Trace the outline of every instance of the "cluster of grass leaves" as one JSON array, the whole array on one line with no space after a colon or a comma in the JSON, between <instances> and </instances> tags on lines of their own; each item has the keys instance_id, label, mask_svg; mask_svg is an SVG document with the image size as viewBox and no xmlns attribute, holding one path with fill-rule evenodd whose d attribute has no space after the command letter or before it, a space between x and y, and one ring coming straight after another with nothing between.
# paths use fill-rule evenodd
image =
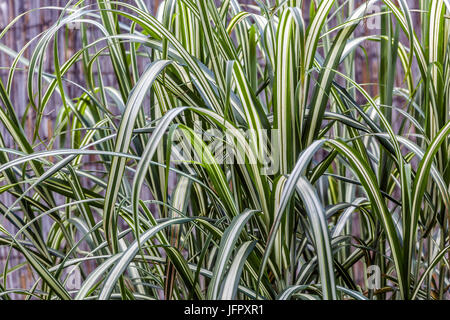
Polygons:
<instances>
[{"instance_id":1,"label":"cluster of grass leaves","mask_svg":"<svg viewBox=\"0 0 450 320\"><path fill-rule=\"evenodd\" d=\"M0 298L9 300L14 293L31 299L448 299L449 278L450 92L450 3L446 0L420 0L420 10L411 10L406 0L365 1L357 7L357 1L319 0L256 1L254 5L242 7L238 0L166 0L153 15L140 0L126 1L97 0L95 4L71 0L66 8L50 7L39 10L57 10L62 14L54 25L29 43L34 46L29 60L23 56L28 46L18 53L2 45L1 50L13 57L8 77L0 83L0 120L15 144L7 147L0 136L0 192L15 197L13 205L0 205L2 219L15 225L14 231L0 225L0 245L19 252L27 262L11 267L8 257L1 273ZM20 66L28 71L27 89L35 130L30 140L11 100L11 89ZM366 42L380 46L378 95L374 96L355 77L363 68L356 58L356 51L364 52ZM205 140L203 133L212 130L230 135L249 161L225 163L217 161L210 151L215 139ZM74 22L80 26L81 49L66 60L60 58L58 35ZM181 130L189 139L185 140L202 161L171 161L173 136ZM375 35L359 37L354 33L372 5L382 5L380 28ZM31 288L6 288L7 278L29 265L38 279ZM41 141L39 134L43 114L52 107L58 111L51 140ZM366 275L370 265L379 267L381 278L379 289L368 285ZM276 157L277 171L265 172L261 154L268 150ZM106 86L100 61L108 61L114 71L115 84ZM77 64L82 66L85 83L73 83L66 76ZM74 267L79 270L80 284L76 289L66 286ZM8 30L21 19L20 15L1 32L0 38L8 37ZM45 58L53 59L54 73L44 69ZM87 32L95 28L103 36L92 40ZM69 86L81 91L77 98L67 95ZM51 230L42 230L42 219L51 219ZM276 138L266 141L263 132L276 131ZM421 26L414 25L412 15L420 15ZM59 97L60 106L49 105L53 97ZM35 149L44 143L45 151Z\"/></svg>"}]
</instances>

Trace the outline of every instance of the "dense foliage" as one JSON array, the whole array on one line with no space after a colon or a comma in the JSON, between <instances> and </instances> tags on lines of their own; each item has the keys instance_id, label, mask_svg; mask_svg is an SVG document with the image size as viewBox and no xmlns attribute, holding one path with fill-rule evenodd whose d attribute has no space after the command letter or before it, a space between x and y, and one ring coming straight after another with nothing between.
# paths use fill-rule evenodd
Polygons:
<instances>
[{"instance_id":1,"label":"dense foliage","mask_svg":"<svg viewBox=\"0 0 450 320\"><path fill-rule=\"evenodd\" d=\"M166 0L153 16L141 0L121 1L98 0L95 4L71 1L65 8L41 8L61 11L61 19L31 42L33 50L29 58L2 45L1 49L15 59L0 87L0 120L15 142L8 146L0 136L0 192L15 197L12 205L0 204L0 215L15 226L14 230L0 225L0 245L22 253L25 263L14 266L5 261L0 282L0 298L8 299L17 294L33 299L449 299L450 71L450 3L446 0L420 0L420 10L409 9L407 0L359 1L316 0L258 1L250 6L241 6L238 0ZM11 100L11 87L26 85L35 130L29 138ZM365 54L367 43L380 47L378 84L357 83L357 76L365 66L357 57ZM82 49L63 61L58 42L58 34L75 25L80 35ZM5 279L30 266L37 280L32 288L7 288ZM52 108L57 110L52 139L41 139L42 115ZM371 36L356 36L357 26L373 17L380 19L380 28ZM115 84L105 84L100 63L107 61L115 71ZM85 83L75 83L65 77L76 64L82 66ZM15 83L14 75L25 67L28 73L27 84ZM8 29L21 21L19 16L0 33L0 38L9 37ZM54 73L44 69L44 59L53 59ZM69 86L81 91L77 98L67 95ZM42 230L43 219L52 219L51 230ZM87 33L94 28L104 36L93 39ZM367 10L375 4L383 9L374 15ZM412 16L420 15L421 26L413 24ZM79 275L79 285L73 286L73 274ZM60 105L51 105L52 97L58 97ZM381 277L372 282L371 272Z\"/></svg>"}]
</instances>

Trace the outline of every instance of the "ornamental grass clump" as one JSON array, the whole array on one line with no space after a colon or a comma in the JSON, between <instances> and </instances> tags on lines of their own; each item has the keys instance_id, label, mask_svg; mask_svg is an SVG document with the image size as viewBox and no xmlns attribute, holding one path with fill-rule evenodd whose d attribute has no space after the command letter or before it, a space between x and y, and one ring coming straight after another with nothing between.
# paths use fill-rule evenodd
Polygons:
<instances>
[{"instance_id":1,"label":"ornamental grass clump","mask_svg":"<svg viewBox=\"0 0 450 320\"><path fill-rule=\"evenodd\" d=\"M142 1L70 1L66 7L46 7L38 10L57 10L61 16L51 27L30 42L29 59L25 58L27 47L17 52L3 45L0 49L13 58L8 76L0 82L0 119L5 133L0 138L0 192L13 196L13 204L0 204L0 245L21 254L24 262L16 266L3 257L0 297L36 299L449 299L450 120L450 3L446 0L425 0L412 10L409 1L267 0L244 5L237 0L165 0L153 14ZM12 102L11 88L25 84L30 106L26 111L34 115L30 133ZM63 58L58 35L68 30L79 33L78 50ZM31 270L36 283L26 288L9 288L6 281L21 269ZM377 83L363 83L360 76L371 58L377 59ZM43 114L56 111L51 138L41 139ZM362 35L359 28L370 19L380 22L371 35ZM66 76L75 67L82 69L84 81L78 84ZM23 18L18 16L0 33L0 40L10 36L10 29ZM104 64L114 71L114 82L104 80ZM15 82L17 72L27 72L26 84ZM371 46L380 51L375 58L366 55ZM44 68L45 59L51 59L54 70ZM51 222L48 230L43 229L43 220Z\"/></svg>"}]
</instances>

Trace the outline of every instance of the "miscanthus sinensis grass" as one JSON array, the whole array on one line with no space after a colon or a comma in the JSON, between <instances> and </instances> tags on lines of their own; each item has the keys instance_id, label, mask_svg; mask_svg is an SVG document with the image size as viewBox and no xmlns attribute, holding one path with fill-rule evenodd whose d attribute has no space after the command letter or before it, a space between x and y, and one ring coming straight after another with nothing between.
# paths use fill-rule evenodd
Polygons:
<instances>
[{"instance_id":1,"label":"miscanthus sinensis grass","mask_svg":"<svg viewBox=\"0 0 450 320\"><path fill-rule=\"evenodd\" d=\"M420 1L419 8L411 9L409 1L337 1L258 1L247 7L234 0L167 0L152 14L141 0L123 2L102 0L92 2L70 1L65 8L52 7L39 10L59 10L61 19L31 42L29 58L2 45L1 50L15 59L0 86L0 119L6 133L0 140L0 193L13 195L14 204L1 205L0 245L19 252L26 262L16 267L5 257L0 284L0 299L20 296L35 299L449 299L449 209L450 3L446 0ZM11 87L20 85L13 76L25 69L28 74L27 87L34 132L27 132L12 102ZM366 65L356 58L364 54L368 45L379 47L377 84L367 84L356 81ZM57 36L70 28L79 34L79 50L63 60ZM6 281L19 268L31 268L37 282L30 288L9 288ZM39 134L44 112L57 110L52 139L42 140ZM373 17L380 23L371 36L361 36L358 27ZM82 66L84 83L73 83L66 76L77 65ZM106 83L100 61L106 61L114 71L114 83ZM23 18L18 16L0 34L1 40L11 36L10 29ZM54 70L45 70L43 59L52 59ZM42 219L51 220L51 230L42 230ZM71 86L80 92L75 98L67 93ZM7 134L13 138L13 146L3 143ZM61 103L56 106L50 103L55 96ZM99 37L87 36L96 29Z\"/></svg>"}]
</instances>

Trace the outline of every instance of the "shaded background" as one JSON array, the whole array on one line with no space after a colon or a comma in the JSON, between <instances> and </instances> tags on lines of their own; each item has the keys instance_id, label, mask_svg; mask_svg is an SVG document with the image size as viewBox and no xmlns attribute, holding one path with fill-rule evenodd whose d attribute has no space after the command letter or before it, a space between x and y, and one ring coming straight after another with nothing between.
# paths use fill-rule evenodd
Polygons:
<instances>
[{"instance_id":1,"label":"shaded background","mask_svg":"<svg viewBox=\"0 0 450 320\"><path fill-rule=\"evenodd\" d=\"M44 9L35 11L22 17L8 32L0 41L0 46L6 46L18 52L29 42L56 22L60 14L59 10ZM25 124L25 130L31 141L35 112L26 108L30 105L26 89L27 75L26 70L18 70L14 77L11 96L14 107ZM20 14L36 8L40 8L48 6L63 7L69 2L65 0L0 0L0 31ZM378 75L379 49L377 44L367 42L362 44L367 50L366 57L361 49L357 51L358 72L355 76L357 82L369 84L378 82L377 75ZM78 30L68 30L59 34L59 41L62 62L69 58L80 49L81 38ZM40 135L43 140L51 138L53 133L53 125L57 110L61 107L61 102L57 97L53 97L46 110L40 130ZM3 285L7 288L28 288L38 279L33 279L33 272L26 266L14 272L14 276L7 277L8 283ZM0 76L3 82L6 83L9 71L8 67L14 60L4 52L0 50ZM102 62L102 72L106 85L115 86L115 76L109 61L105 58ZM82 75L81 64L74 64L66 78L84 86ZM377 29L372 29L370 22L364 21L358 27L354 36L360 36L380 33ZM5 140L7 147L13 146L12 137L0 123L0 133ZM11 251L9 266L17 265L25 261L15 251ZM9 252L9 247L0 247L0 274L3 270L4 261ZM144 0L151 12L154 12L161 0ZM50 73L54 71L52 58L50 54L45 63L45 71ZM13 198L5 193L0 195L0 201L7 206L13 202ZM73 86L67 86L66 91L67 95L74 98L79 94ZM372 96L377 94L378 89L376 85L370 85L366 88ZM35 40L24 53L24 58L29 58L36 42ZM419 4L417 0L408 0L411 9L417 8ZM415 25L420 26L419 14L412 12ZM49 222L44 218L42 222L44 230L48 230ZM91 30L89 35L92 39L99 36L98 32ZM4 220L0 220L1 224L6 226L11 230L15 229ZM240 0L241 5L256 3L251 0ZM365 2L365 0L357 1L356 6ZM401 85L402 79L397 79L397 85ZM309 19L305 15L305 22L307 25ZM127 0L122 2L135 3L131 0ZM305 5L309 6L310 1L306 0ZM304 14L308 15L308 10L304 10ZM91 4L96 2L91 0Z\"/></svg>"}]
</instances>

